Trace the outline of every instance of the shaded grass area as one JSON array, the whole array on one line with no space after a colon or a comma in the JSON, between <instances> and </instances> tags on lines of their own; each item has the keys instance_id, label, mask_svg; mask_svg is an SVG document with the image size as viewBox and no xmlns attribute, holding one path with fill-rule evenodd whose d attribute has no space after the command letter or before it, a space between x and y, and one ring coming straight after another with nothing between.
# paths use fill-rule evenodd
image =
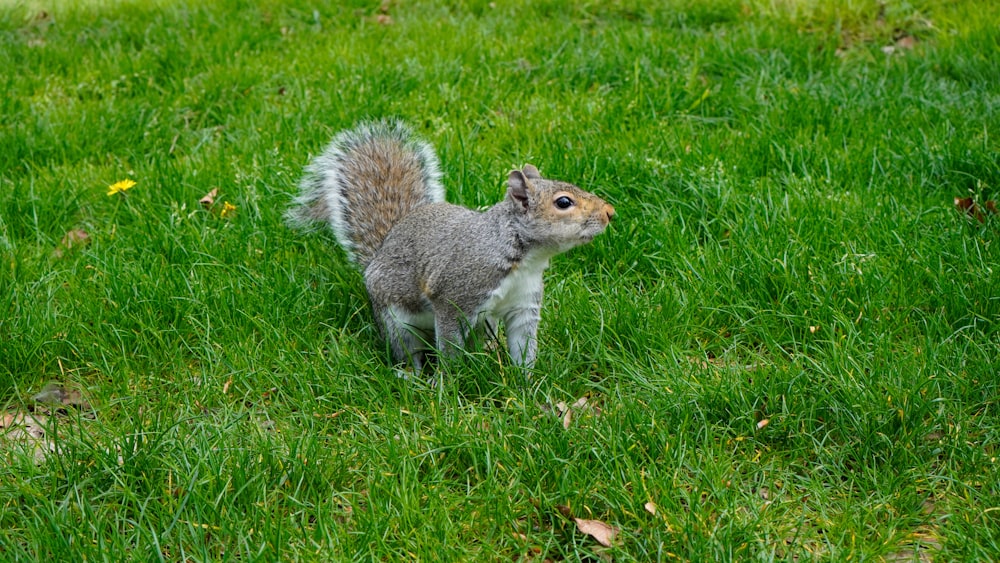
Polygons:
<instances>
[{"instance_id":1,"label":"shaded grass area","mask_svg":"<svg viewBox=\"0 0 1000 563\"><path fill-rule=\"evenodd\" d=\"M627 560L988 558L1000 549L996 461L1000 298L996 217L980 222L954 210L953 198L996 199L1000 11L980 2L717 2L471 2L397 4L277 2L39 4L0 9L0 121L0 388L11 409L30 407L32 396L50 380L83 387L94 409L53 417L57 452L39 465L8 447L0 474L0 553L10 559L591 559L607 554ZM470 206L488 205L502 196L504 172L525 162L605 196L620 212L613 227L592 244L555 259L547 279L538 367L529 382L493 353L473 354L435 387L396 377L370 320L361 281L328 237L290 232L280 220L303 166L335 132L361 118L388 115L406 118L440 149L449 199ZM580 532L559 507L622 530L610 552ZM554 405L584 396L589 403L565 429ZM107 197L107 186L128 177L138 184L126 193ZM63 248L72 229L86 230L89 242ZM197 204L214 187L220 190L213 210Z\"/></svg>"}]
</instances>

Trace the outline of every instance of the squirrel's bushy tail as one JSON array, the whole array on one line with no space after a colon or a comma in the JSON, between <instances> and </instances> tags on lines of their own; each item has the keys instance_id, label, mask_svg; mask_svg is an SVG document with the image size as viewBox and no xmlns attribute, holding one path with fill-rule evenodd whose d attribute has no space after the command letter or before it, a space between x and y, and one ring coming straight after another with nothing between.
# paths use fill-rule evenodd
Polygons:
<instances>
[{"instance_id":1,"label":"squirrel's bushy tail","mask_svg":"<svg viewBox=\"0 0 1000 563\"><path fill-rule=\"evenodd\" d=\"M304 228L318 222L327 222L351 259L364 270L393 226L416 208L431 203L444 201L444 191L441 185L439 161L431 146L413 135L407 126L396 120L385 120L361 124L338 134L326 149L307 166L305 176L300 185L300 194L286 214L289 225Z\"/></svg>"}]
</instances>

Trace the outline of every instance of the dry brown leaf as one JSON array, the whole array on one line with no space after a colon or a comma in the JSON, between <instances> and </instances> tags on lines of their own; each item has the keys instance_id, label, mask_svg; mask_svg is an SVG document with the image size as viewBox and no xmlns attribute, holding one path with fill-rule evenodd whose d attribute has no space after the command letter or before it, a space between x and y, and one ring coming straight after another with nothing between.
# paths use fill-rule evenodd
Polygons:
<instances>
[{"instance_id":1,"label":"dry brown leaf","mask_svg":"<svg viewBox=\"0 0 1000 563\"><path fill-rule=\"evenodd\" d=\"M710 366L708 362L699 358L693 357L688 357L688 361L693 364L697 367L707 370Z\"/></svg>"},{"instance_id":2,"label":"dry brown leaf","mask_svg":"<svg viewBox=\"0 0 1000 563\"><path fill-rule=\"evenodd\" d=\"M216 196L218 195L218 188L214 188L202 197L199 202L205 209L210 208L214 204Z\"/></svg>"},{"instance_id":3,"label":"dry brown leaf","mask_svg":"<svg viewBox=\"0 0 1000 563\"><path fill-rule=\"evenodd\" d=\"M563 401L559 401L555 406L555 414L561 418L563 425L564 429L568 429L571 423L572 415L571 410L568 405Z\"/></svg>"},{"instance_id":4,"label":"dry brown leaf","mask_svg":"<svg viewBox=\"0 0 1000 563\"><path fill-rule=\"evenodd\" d=\"M595 416L600 416L601 410L597 407L588 404L588 398L585 396L576 400L572 405L568 405L563 401L558 402L555 406L555 412L562 420L564 429L568 429L571 425L573 416L573 409L582 412L589 412Z\"/></svg>"},{"instance_id":5,"label":"dry brown leaf","mask_svg":"<svg viewBox=\"0 0 1000 563\"><path fill-rule=\"evenodd\" d=\"M770 420L766 418L761 420L756 424L756 426L758 430L762 429L768 425Z\"/></svg>"},{"instance_id":6,"label":"dry brown leaf","mask_svg":"<svg viewBox=\"0 0 1000 563\"><path fill-rule=\"evenodd\" d=\"M592 537L602 545L610 548L619 530L603 522L597 520L593 520L574 518L575 523L580 531Z\"/></svg>"},{"instance_id":7,"label":"dry brown leaf","mask_svg":"<svg viewBox=\"0 0 1000 563\"><path fill-rule=\"evenodd\" d=\"M0 419L0 430L6 430L8 435L13 431L23 429L27 435L36 438L43 438L45 434L43 426L47 419L42 415L32 415L21 412L14 412L12 413L5 413Z\"/></svg>"},{"instance_id":8,"label":"dry brown leaf","mask_svg":"<svg viewBox=\"0 0 1000 563\"><path fill-rule=\"evenodd\" d=\"M56 451L55 445L50 441L46 439L45 426L47 419L44 415L35 415L19 412L5 413L0 419L0 446L4 449L10 447L19 449L26 453L30 452L36 464L42 462L51 453Z\"/></svg>"},{"instance_id":9,"label":"dry brown leaf","mask_svg":"<svg viewBox=\"0 0 1000 563\"><path fill-rule=\"evenodd\" d=\"M653 515L656 515L657 511L657 507L652 501L645 503L644 507L646 511Z\"/></svg>"},{"instance_id":10,"label":"dry brown leaf","mask_svg":"<svg viewBox=\"0 0 1000 563\"><path fill-rule=\"evenodd\" d=\"M912 50L916 47L917 39L911 35L905 34L896 38L892 45L884 45L881 49L885 54L890 55L904 51Z\"/></svg>"},{"instance_id":11,"label":"dry brown leaf","mask_svg":"<svg viewBox=\"0 0 1000 563\"><path fill-rule=\"evenodd\" d=\"M72 406L82 410L91 410L91 406L79 389L52 382L46 385L39 393L35 394L32 398L35 402L50 407Z\"/></svg>"},{"instance_id":12,"label":"dry brown leaf","mask_svg":"<svg viewBox=\"0 0 1000 563\"><path fill-rule=\"evenodd\" d=\"M916 46L917 40L912 36L908 35L904 35L898 39L895 43L896 48L911 50Z\"/></svg>"},{"instance_id":13,"label":"dry brown leaf","mask_svg":"<svg viewBox=\"0 0 1000 563\"><path fill-rule=\"evenodd\" d=\"M975 219L981 223L985 222L988 215L995 215L1000 211L995 201L991 200L987 200L982 206L978 205L972 197L960 198L955 197L954 204L957 210Z\"/></svg>"},{"instance_id":14,"label":"dry brown leaf","mask_svg":"<svg viewBox=\"0 0 1000 563\"><path fill-rule=\"evenodd\" d=\"M64 247L70 248L76 245L86 244L89 240L89 233L82 229L74 229L67 232L61 241Z\"/></svg>"},{"instance_id":15,"label":"dry brown leaf","mask_svg":"<svg viewBox=\"0 0 1000 563\"><path fill-rule=\"evenodd\" d=\"M954 200L954 204L957 209L968 214L972 215L977 211L977 207L972 197L960 198L956 197Z\"/></svg>"},{"instance_id":16,"label":"dry brown leaf","mask_svg":"<svg viewBox=\"0 0 1000 563\"><path fill-rule=\"evenodd\" d=\"M67 232L61 240L60 244L53 252L53 256L60 258L64 255L66 251L74 248L83 246L89 243L90 237L88 232L82 229L74 229Z\"/></svg>"}]
</instances>

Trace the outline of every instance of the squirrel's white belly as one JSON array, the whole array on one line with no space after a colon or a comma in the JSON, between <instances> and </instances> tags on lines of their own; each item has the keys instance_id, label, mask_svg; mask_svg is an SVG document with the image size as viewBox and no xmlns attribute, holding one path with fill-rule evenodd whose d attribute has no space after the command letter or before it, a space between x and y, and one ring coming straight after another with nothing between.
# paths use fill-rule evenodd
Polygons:
<instances>
[{"instance_id":1,"label":"squirrel's white belly","mask_svg":"<svg viewBox=\"0 0 1000 563\"><path fill-rule=\"evenodd\" d=\"M501 281L497 288L493 290L477 312L477 320L484 316L501 318L509 311L535 307L539 304L543 287L543 272L548 266L551 255L544 253L530 254Z\"/></svg>"}]
</instances>

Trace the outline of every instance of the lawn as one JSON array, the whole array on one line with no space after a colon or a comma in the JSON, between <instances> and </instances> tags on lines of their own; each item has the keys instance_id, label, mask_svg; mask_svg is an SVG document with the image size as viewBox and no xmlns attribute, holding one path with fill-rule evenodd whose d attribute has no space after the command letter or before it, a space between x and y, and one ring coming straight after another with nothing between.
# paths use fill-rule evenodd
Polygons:
<instances>
[{"instance_id":1,"label":"lawn","mask_svg":"<svg viewBox=\"0 0 1000 563\"><path fill-rule=\"evenodd\" d=\"M25 561L384 560L834 560L937 561L997 559L1000 544L1000 214L1000 3L968 0L690 0L370 2L33 0L0 5L0 439L0 559ZM401 117L439 150L449 200L476 208L501 199L508 170L526 164L600 194L618 209L612 226L592 243L555 258L548 272L538 360L529 379L495 348L478 349L427 378L400 379L371 321L362 279L327 233L294 232L281 221L306 164L336 132L366 118Z\"/></svg>"}]
</instances>

